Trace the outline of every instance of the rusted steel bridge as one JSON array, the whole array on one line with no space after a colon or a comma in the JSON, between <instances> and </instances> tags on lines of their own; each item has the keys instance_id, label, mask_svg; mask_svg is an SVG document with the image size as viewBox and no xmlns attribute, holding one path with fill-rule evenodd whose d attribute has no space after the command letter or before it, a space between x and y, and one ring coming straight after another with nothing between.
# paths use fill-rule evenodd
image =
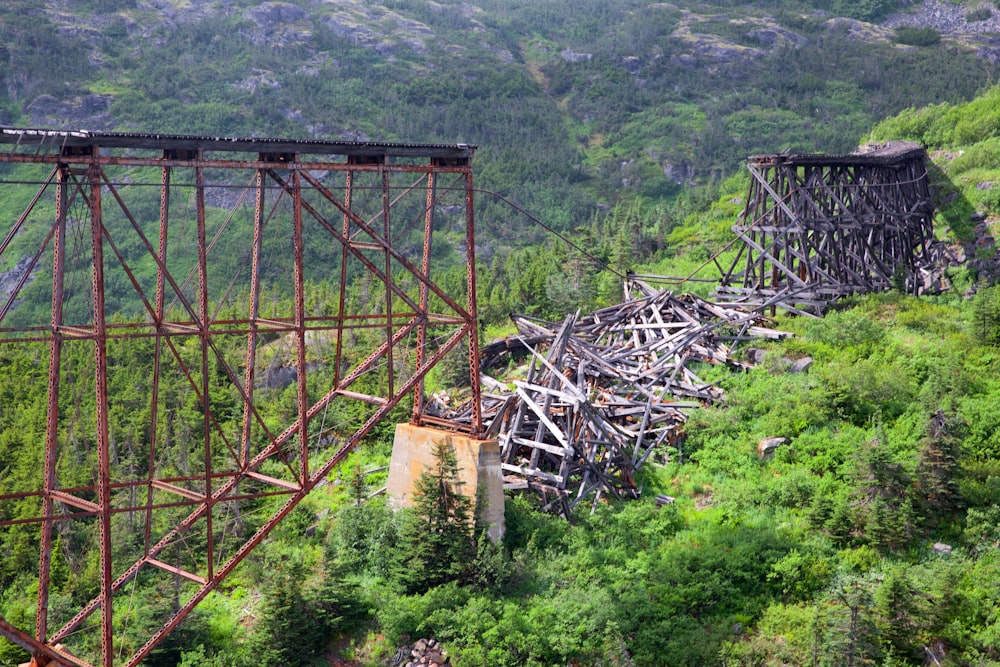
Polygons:
<instances>
[{"instance_id":1,"label":"rusted steel bridge","mask_svg":"<svg viewBox=\"0 0 1000 667\"><path fill-rule=\"evenodd\" d=\"M0 494L0 531L28 531L38 550L38 598L34 629L0 620L0 634L27 649L35 665L137 665L335 468L378 421L412 393L414 423L426 423L422 387L427 373L448 354L466 355L475 411L467 430L481 434L474 256L473 146L281 140L0 128L0 173L6 208L20 213L1 224L0 261L12 285L0 297L0 352L24 345L47 370L43 460L33 484ZM95 596L80 605L54 604L53 573L57 541L68 534L86 535L99 549ZM121 615L128 612L130 581L165 582L177 595L144 644L123 650ZM263 395L277 364L290 380L282 410L265 412ZM449 294L436 255L465 260L464 294ZM267 507L267 517L242 532L233 527L246 503ZM112 417L124 410L140 413L138 433L114 433ZM359 418L347 432L326 416L347 402ZM138 365L125 388L108 388L130 365ZM93 399L92 414L81 415L81 383ZM321 299L310 293L318 285L334 286ZM126 445L133 449L131 465L120 465ZM186 402L186 431L177 427Z\"/></svg>"},{"instance_id":2,"label":"rusted steel bridge","mask_svg":"<svg viewBox=\"0 0 1000 667\"><path fill-rule=\"evenodd\" d=\"M932 257L934 207L931 203L923 148L910 142L893 142L871 150L845 155L807 155L781 154L754 156L747 161L751 180L745 207L733 231L738 235L737 252L714 295L719 300L754 306L775 306L800 314L820 313L833 301L848 294L880 291L896 286L915 294L923 289Z\"/></svg>"}]
</instances>

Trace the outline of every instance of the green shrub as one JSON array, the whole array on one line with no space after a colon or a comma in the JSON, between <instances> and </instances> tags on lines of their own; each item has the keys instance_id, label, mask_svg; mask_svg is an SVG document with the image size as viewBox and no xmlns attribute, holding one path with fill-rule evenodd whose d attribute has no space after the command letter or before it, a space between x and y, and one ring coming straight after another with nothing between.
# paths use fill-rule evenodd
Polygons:
<instances>
[{"instance_id":1,"label":"green shrub","mask_svg":"<svg viewBox=\"0 0 1000 667\"><path fill-rule=\"evenodd\" d=\"M986 6L981 6L966 13L965 16L966 21L971 22L979 22L986 21L992 18L993 14L992 10Z\"/></svg>"},{"instance_id":2,"label":"green shrub","mask_svg":"<svg viewBox=\"0 0 1000 667\"><path fill-rule=\"evenodd\" d=\"M940 43L941 39L941 33L932 27L902 27L897 29L893 37L893 41L899 44L922 47L927 47L934 46Z\"/></svg>"}]
</instances>

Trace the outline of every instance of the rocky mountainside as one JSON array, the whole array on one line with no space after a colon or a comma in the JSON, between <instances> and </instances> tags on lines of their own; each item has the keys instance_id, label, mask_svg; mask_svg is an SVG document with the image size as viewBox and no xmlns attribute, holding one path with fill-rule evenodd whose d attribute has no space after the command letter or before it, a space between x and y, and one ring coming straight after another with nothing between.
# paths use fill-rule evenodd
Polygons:
<instances>
[{"instance_id":1,"label":"rocky mountainside","mask_svg":"<svg viewBox=\"0 0 1000 667\"><path fill-rule=\"evenodd\" d=\"M898 12L887 17L883 24L886 28L895 29L902 27L927 27L935 29L942 34L977 48L977 55L996 63L1000 57L1000 12L988 3L973 7L937 0L924 0L907 12Z\"/></svg>"},{"instance_id":2,"label":"rocky mountainside","mask_svg":"<svg viewBox=\"0 0 1000 667\"><path fill-rule=\"evenodd\" d=\"M820 0L774 0L753 6L718 1L661 3L627 0L538 1L324 0L261 3L254 0L12 0L0 10L0 123L11 125L184 133L419 141L461 141L477 145L480 183L534 209L551 212L550 223L567 229L626 196L657 200L674 197L682 184L705 181L735 171L747 154L790 149L803 152L849 151L873 123L908 106L967 99L991 79L1000 55L997 9L985 4L977 8L930 0L888 16L900 3L883 0L860 3ZM915 23L941 32L941 41L916 47L898 39L898 29ZM487 212L485 220L500 230L508 221Z\"/></svg>"}]
</instances>

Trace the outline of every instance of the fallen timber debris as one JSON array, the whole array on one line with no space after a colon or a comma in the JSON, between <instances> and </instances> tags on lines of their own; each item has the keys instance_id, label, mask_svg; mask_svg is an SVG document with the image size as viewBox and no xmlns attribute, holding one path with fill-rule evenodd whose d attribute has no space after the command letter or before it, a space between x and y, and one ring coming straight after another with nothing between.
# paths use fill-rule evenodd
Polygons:
<instances>
[{"instance_id":1,"label":"fallen timber debris","mask_svg":"<svg viewBox=\"0 0 1000 667\"><path fill-rule=\"evenodd\" d=\"M780 339L791 334L766 327L761 313L737 306L715 304L694 296L656 290L638 280L627 282L624 303L584 316L570 315L559 325L519 315L511 315L520 334L481 348L482 370L492 369L519 356L531 357L525 377L507 384L483 374L483 413L489 437L496 437L501 447L501 463L506 489L530 489L543 495L546 509L568 517L575 506L588 500L593 508L604 497L638 497L641 491L634 474L655 452L680 446L688 410L723 398L720 387L704 383L688 365L697 362L747 367L733 358L733 345L752 338ZM465 404L446 416L451 421L466 421L472 410Z\"/></svg>"}]
</instances>

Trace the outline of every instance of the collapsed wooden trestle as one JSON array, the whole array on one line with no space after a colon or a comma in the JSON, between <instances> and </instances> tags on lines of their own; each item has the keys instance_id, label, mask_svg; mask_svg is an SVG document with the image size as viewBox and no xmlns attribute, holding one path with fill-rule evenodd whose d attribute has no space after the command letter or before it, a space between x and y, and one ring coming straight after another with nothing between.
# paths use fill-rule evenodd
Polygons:
<instances>
[{"instance_id":1,"label":"collapsed wooden trestle","mask_svg":"<svg viewBox=\"0 0 1000 667\"><path fill-rule=\"evenodd\" d=\"M626 301L584 317L570 314L561 325L513 315L520 335L482 348L483 369L503 365L514 355L525 354L531 357L524 379L508 385L483 375L484 419L488 421L488 434L499 439L505 489L533 489L546 497L546 508L568 516L574 506L587 499L595 505L602 497L637 497L641 491L635 473L651 455L680 445L687 410L723 397L719 387L702 382L691 367L694 362L740 364L731 357L733 341L751 338L780 338L789 334L764 327L762 315L737 307L721 307L692 295L676 295L633 281L626 286ZM448 417L460 420L467 407L461 407Z\"/></svg>"},{"instance_id":2,"label":"collapsed wooden trestle","mask_svg":"<svg viewBox=\"0 0 1000 667\"><path fill-rule=\"evenodd\" d=\"M758 306L765 302L798 314L820 314L830 302L849 294L882 291L894 287L916 294L934 287L932 248L934 241L932 219L934 208L931 203L923 148L910 142L893 142L872 150L846 155L756 155L747 160L751 181L745 208L733 230L742 244L713 296L722 301Z\"/></svg>"}]
</instances>

